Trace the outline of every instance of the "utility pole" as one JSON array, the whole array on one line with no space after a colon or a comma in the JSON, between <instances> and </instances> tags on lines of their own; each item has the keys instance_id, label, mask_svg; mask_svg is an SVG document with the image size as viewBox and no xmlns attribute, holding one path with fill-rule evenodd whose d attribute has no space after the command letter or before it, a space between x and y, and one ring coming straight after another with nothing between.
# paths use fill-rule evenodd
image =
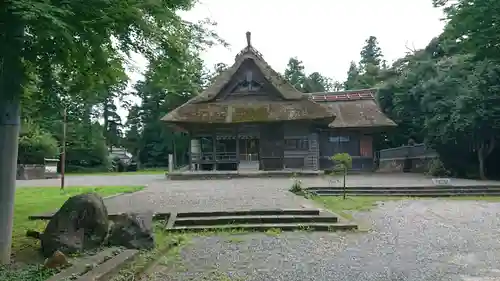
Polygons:
<instances>
[{"instance_id":1,"label":"utility pole","mask_svg":"<svg viewBox=\"0 0 500 281\"><path fill-rule=\"evenodd\" d=\"M63 127L62 146L62 150L60 158L60 163L61 163L60 167L61 171L61 184L60 189L64 191L65 185L65 172L66 152L66 140L67 120L67 111L66 107L64 107L63 116Z\"/></svg>"}]
</instances>

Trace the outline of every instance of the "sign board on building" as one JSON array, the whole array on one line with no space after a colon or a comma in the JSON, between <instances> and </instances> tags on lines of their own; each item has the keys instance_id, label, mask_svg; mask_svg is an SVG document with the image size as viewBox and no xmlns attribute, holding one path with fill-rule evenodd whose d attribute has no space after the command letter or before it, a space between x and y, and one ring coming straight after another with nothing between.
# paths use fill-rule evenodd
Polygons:
<instances>
[{"instance_id":1,"label":"sign board on building","mask_svg":"<svg viewBox=\"0 0 500 281\"><path fill-rule=\"evenodd\" d=\"M350 140L349 136L334 136L336 137L331 137L329 138L329 142L335 143L342 142L349 142Z\"/></svg>"}]
</instances>

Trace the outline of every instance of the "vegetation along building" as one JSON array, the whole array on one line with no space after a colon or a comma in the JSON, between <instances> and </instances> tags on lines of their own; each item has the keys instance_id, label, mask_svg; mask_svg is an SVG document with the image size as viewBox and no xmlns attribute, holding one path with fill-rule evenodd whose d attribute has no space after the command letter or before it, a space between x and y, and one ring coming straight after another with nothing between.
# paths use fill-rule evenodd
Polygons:
<instances>
[{"instance_id":1,"label":"vegetation along building","mask_svg":"<svg viewBox=\"0 0 500 281\"><path fill-rule=\"evenodd\" d=\"M302 93L297 90L267 64L260 53L251 46L250 33L247 33L247 46L236 56L234 64L219 75L211 85L201 93L163 117L162 120L186 131L191 136L190 156L191 170L224 170L249 169L272 170L292 169L315 170L332 168L330 157L336 153L347 152L353 157L353 169L362 170L371 169L373 164L372 134L397 125L382 113L374 98L374 89L338 92Z\"/></svg>"}]
</instances>

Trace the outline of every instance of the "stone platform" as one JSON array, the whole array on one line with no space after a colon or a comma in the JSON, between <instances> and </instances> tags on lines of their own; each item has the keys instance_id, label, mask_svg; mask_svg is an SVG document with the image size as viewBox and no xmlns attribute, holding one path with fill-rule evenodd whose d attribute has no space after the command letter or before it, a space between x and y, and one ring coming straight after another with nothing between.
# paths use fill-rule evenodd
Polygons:
<instances>
[{"instance_id":1,"label":"stone platform","mask_svg":"<svg viewBox=\"0 0 500 281\"><path fill-rule=\"evenodd\" d=\"M300 177L315 177L319 176L324 173L322 171L306 170L293 170L265 171L250 169L242 169L244 170L230 171L175 171L171 172L166 175L168 179L173 180L205 180L222 179L245 178L268 178L279 177L283 178Z\"/></svg>"}]
</instances>

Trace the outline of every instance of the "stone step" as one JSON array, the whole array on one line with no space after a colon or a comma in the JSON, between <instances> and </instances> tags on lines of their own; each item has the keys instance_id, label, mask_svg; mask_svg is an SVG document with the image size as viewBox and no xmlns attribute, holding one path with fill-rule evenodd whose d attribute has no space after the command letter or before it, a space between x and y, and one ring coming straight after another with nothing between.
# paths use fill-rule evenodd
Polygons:
<instances>
[{"instance_id":1,"label":"stone step","mask_svg":"<svg viewBox=\"0 0 500 281\"><path fill-rule=\"evenodd\" d=\"M500 192L493 192L483 193L479 192L463 193L450 192L446 193L438 192L433 193L429 192L425 193L411 193L407 192L391 193L371 192L373 193L360 193L356 191L346 193L347 195L352 196L389 196L412 197L445 197L468 196L500 196ZM332 192L323 191L314 194L320 196L342 196L343 192Z\"/></svg>"},{"instance_id":2,"label":"stone step","mask_svg":"<svg viewBox=\"0 0 500 281\"><path fill-rule=\"evenodd\" d=\"M274 178L272 177L280 178L287 177L287 178L295 176L296 177L318 177L323 173L320 171L303 171L305 170L299 171L282 170L274 171L263 171L257 170L259 171L190 171L176 172L168 173L167 178L171 180L201 180L220 179L243 178Z\"/></svg>"},{"instance_id":3,"label":"stone step","mask_svg":"<svg viewBox=\"0 0 500 281\"><path fill-rule=\"evenodd\" d=\"M239 224L219 225L206 225L184 226L177 226L166 230L171 232L194 231L222 231L233 230L256 231L266 231L272 229L279 229L283 231L309 230L312 231L330 231L353 230L357 230L358 226L353 223L300 223L302 224L294 223L282 223L278 224L245 224L237 225Z\"/></svg>"},{"instance_id":4,"label":"stone step","mask_svg":"<svg viewBox=\"0 0 500 281\"><path fill-rule=\"evenodd\" d=\"M248 210L228 211L224 211L192 212L181 212L177 213L177 218L190 217L210 217L233 216L253 216L251 215L260 216L288 215L293 216L297 215L312 216L316 216L320 214L320 209L253 209L255 210L250 209Z\"/></svg>"},{"instance_id":5,"label":"stone step","mask_svg":"<svg viewBox=\"0 0 500 281\"><path fill-rule=\"evenodd\" d=\"M243 216L201 217L187 217L181 218L177 217L174 224L174 228L178 226L211 225L242 224L269 224L292 223L335 223L338 221L337 217L329 215L330 216L322 215L318 216L314 215L270 215L268 216Z\"/></svg>"},{"instance_id":6,"label":"stone step","mask_svg":"<svg viewBox=\"0 0 500 281\"><path fill-rule=\"evenodd\" d=\"M388 194L395 193L410 193L415 194L438 193L491 193L500 193L500 189L478 188L461 189L449 188L436 188L432 189L346 189L345 192L350 193L357 193L361 194L368 193ZM309 192L318 193L342 193L345 191L341 188L335 188L333 189L309 190Z\"/></svg>"},{"instance_id":7,"label":"stone step","mask_svg":"<svg viewBox=\"0 0 500 281\"><path fill-rule=\"evenodd\" d=\"M415 186L395 186L388 185L384 186L351 186L345 187L349 190L408 190L406 189L413 190L422 190L445 189L462 190L477 189L482 189L495 190L500 191L500 186L474 185L452 186L423 185ZM309 187L305 189L309 191L324 190L341 190L344 188L341 186L318 186L314 187Z\"/></svg>"}]
</instances>

